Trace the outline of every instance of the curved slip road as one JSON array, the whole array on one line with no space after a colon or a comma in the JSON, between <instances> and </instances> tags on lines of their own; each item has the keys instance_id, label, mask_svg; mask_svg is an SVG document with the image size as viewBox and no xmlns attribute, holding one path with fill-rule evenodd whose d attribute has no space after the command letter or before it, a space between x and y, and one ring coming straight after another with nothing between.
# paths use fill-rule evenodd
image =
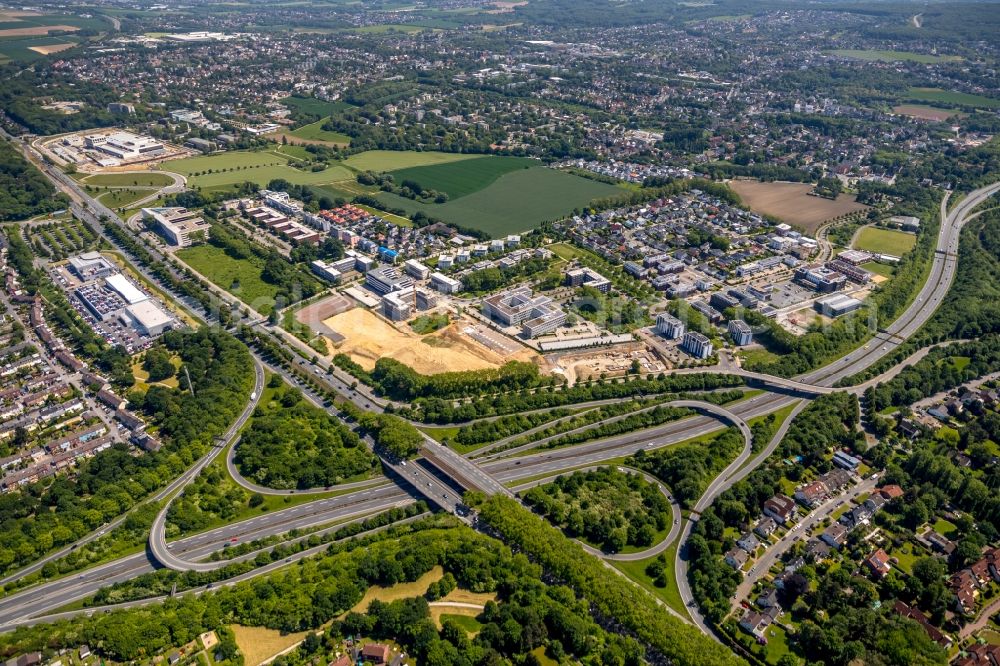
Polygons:
<instances>
[{"instance_id":1,"label":"curved slip road","mask_svg":"<svg viewBox=\"0 0 1000 666\"><path fill-rule=\"evenodd\" d=\"M641 470L621 465L614 465L620 472L642 476L650 484L656 485L658 489L671 505L672 521L671 528L667 535L661 541L647 549L634 553L607 553L580 540L576 540L585 550L598 557L609 560L624 561L633 561L655 556L669 548L679 533L681 513L679 506L670 492L659 479ZM564 474L593 471L611 466L606 464L589 466L531 481L514 487L513 492L519 493L534 487L548 483Z\"/></svg>"}]
</instances>

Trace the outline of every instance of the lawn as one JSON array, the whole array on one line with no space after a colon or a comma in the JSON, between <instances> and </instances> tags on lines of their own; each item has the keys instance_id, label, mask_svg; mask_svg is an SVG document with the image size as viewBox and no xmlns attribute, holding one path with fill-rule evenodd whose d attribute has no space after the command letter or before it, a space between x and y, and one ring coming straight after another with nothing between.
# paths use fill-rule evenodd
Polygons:
<instances>
[{"instance_id":1,"label":"lawn","mask_svg":"<svg viewBox=\"0 0 1000 666\"><path fill-rule=\"evenodd\" d=\"M176 255L193 269L221 288L226 290L261 313L268 314L272 310L277 291L277 287L264 281L261 276L263 269L263 264L255 258L240 260L232 258L223 250L211 245L200 245L177 250Z\"/></svg>"},{"instance_id":2,"label":"lawn","mask_svg":"<svg viewBox=\"0 0 1000 666\"><path fill-rule=\"evenodd\" d=\"M442 623L447 620L452 622L470 634L476 634L481 630L482 625L474 616L462 615L454 613L441 613L439 619ZM475 610L467 609L475 613Z\"/></svg>"},{"instance_id":3,"label":"lawn","mask_svg":"<svg viewBox=\"0 0 1000 666\"><path fill-rule=\"evenodd\" d=\"M566 261L571 261L575 259L587 257L592 258L597 256L588 250L565 243L555 243L546 247L560 258Z\"/></svg>"},{"instance_id":4,"label":"lawn","mask_svg":"<svg viewBox=\"0 0 1000 666\"><path fill-rule=\"evenodd\" d=\"M883 50L865 50L839 49L828 51L830 54L862 60L869 61L892 62L905 61L923 63L931 63L951 62L963 60L958 56L942 56L903 51Z\"/></svg>"},{"instance_id":5,"label":"lawn","mask_svg":"<svg viewBox=\"0 0 1000 666\"><path fill-rule=\"evenodd\" d=\"M400 208L411 214L419 211L448 222L484 231L495 238L535 228L542 222L559 219L571 213L573 209L587 206L593 199L624 195L624 191L613 186L542 167L534 167L506 173L486 188L445 204L423 204L389 193L381 193L376 197L390 208Z\"/></svg>"},{"instance_id":6,"label":"lawn","mask_svg":"<svg viewBox=\"0 0 1000 666\"><path fill-rule=\"evenodd\" d=\"M351 179L354 175L344 166L333 166L318 172L298 170L287 165L288 159L282 155L270 152L251 152L237 151L208 156L196 157L170 162L168 168L188 177L190 186L195 188L220 189L246 181L251 181L264 188L273 179L282 178L292 183L302 185L316 185Z\"/></svg>"},{"instance_id":7,"label":"lawn","mask_svg":"<svg viewBox=\"0 0 1000 666\"><path fill-rule=\"evenodd\" d=\"M346 166L359 171L369 170L379 172L466 160L482 157L481 155L430 151L403 151L371 150L350 156L343 162Z\"/></svg>"},{"instance_id":8,"label":"lawn","mask_svg":"<svg viewBox=\"0 0 1000 666\"><path fill-rule=\"evenodd\" d=\"M358 207L382 218L388 222L403 227L413 227L414 225L410 219L380 210L370 206L355 204Z\"/></svg>"},{"instance_id":9,"label":"lawn","mask_svg":"<svg viewBox=\"0 0 1000 666\"><path fill-rule=\"evenodd\" d=\"M764 349L751 349L749 350L740 350L739 355L743 360L743 362L751 365L766 364L774 362L779 359L779 355Z\"/></svg>"},{"instance_id":10,"label":"lawn","mask_svg":"<svg viewBox=\"0 0 1000 666\"><path fill-rule=\"evenodd\" d=\"M643 588L650 592L669 607L687 618L687 611L676 585L674 567L677 544L675 543L664 552L666 559L665 571L668 585L662 588L656 586L645 572L646 568L654 558L637 561L609 561L609 563Z\"/></svg>"},{"instance_id":11,"label":"lawn","mask_svg":"<svg viewBox=\"0 0 1000 666\"><path fill-rule=\"evenodd\" d=\"M505 174L520 169L538 166L538 161L526 158L490 156L484 156L458 162L402 169L390 172L397 184L401 184L406 180L411 180L419 184L424 189L447 193L452 200L460 198L486 188Z\"/></svg>"},{"instance_id":12,"label":"lawn","mask_svg":"<svg viewBox=\"0 0 1000 666\"><path fill-rule=\"evenodd\" d=\"M953 532L957 531L957 527L949 521L943 518L938 518L933 525L933 529L942 536L949 537Z\"/></svg>"},{"instance_id":13,"label":"lawn","mask_svg":"<svg viewBox=\"0 0 1000 666\"><path fill-rule=\"evenodd\" d=\"M916 242L916 235L899 231L874 227L867 227L861 230L854 245L855 249L897 256L902 256L913 248Z\"/></svg>"},{"instance_id":14,"label":"lawn","mask_svg":"<svg viewBox=\"0 0 1000 666\"><path fill-rule=\"evenodd\" d=\"M870 272L884 277L891 278L894 273L894 268L890 265L884 264L877 262L868 262L861 265L861 267Z\"/></svg>"},{"instance_id":15,"label":"lawn","mask_svg":"<svg viewBox=\"0 0 1000 666\"><path fill-rule=\"evenodd\" d=\"M294 137L305 140L320 141L335 143L345 145L350 145L351 137L338 132L323 130L321 126L329 120L329 116L318 121L304 126L290 132L289 134Z\"/></svg>"},{"instance_id":16,"label":"lawn","mask_svg":"<svg viewBox=\"0 0 1000 666\"><path fill-rule=\"evenodd\" d=\"M156 193L156 188L140 189L119 189L107 190L102 194L97 197L100 202L106 206L113 209L124 208L138 201Z\"/></svg>"},{"instance_id":17,"label":"lawn","mask_svg":"<svg viewBox=\"0 0 1000 666\"><path fill-rule=\"evenodd\" d=\"M164 187L172 184L174 178L162 173L149 172L145 173L118 173L98 174L87 176L81 179L84 183L94 186L117 187Z\"/></svg>"},{"instance_id":18,"label":"lawn","mask_svg":"<svg viewBox=\"0 0 1000 666\"><path fill-rule=\"evenodd\" d=\"M990 98L982 96L954 91L948 91L937 88L914 87L909 89L906 94L908 98L915 100L948 105L952 104L964 106L993 109L1000 108L1000 99Z\"/></svg>"}]
</instances>

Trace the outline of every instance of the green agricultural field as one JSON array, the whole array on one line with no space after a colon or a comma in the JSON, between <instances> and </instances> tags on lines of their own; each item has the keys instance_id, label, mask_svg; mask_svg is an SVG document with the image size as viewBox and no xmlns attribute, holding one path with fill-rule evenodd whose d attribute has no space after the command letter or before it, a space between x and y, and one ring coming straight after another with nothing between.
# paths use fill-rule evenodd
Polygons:
<instances>
[{"instance_id":1,"label":"green agricultural field","mask_svg":"<svg viewBox=\"0 0 1000 666\"><path fill-rule=\"evenodd\" d=\"M453 153L430 151L399 151L373 150L352 155L344 161L344 165L359 171L369 170L378 172L399 170L407 168L452 162L477 158L483 156L476 154Z\"/></svg>"},{"instance_id":2,"label":"green agricultural field","mask_svg":"<svg viewBox=\"0 0 1000 666\"><path fill-rule=\"evenodd\" d=\"M229 152L216 155L196 157L170 162L167 168L187 176L189 186L207 189L222 189L248 180L264 188L273 179L282 178L294 184L307 185L326 184L353 178L352 172L341 166L334 166L318 172L302 171L288 166L286 158L276 153L236 152Z\"/></svg>"},{"instance_id":3,"label":"green agricultural field","mask_svg":"<svg viewBox=\"0 0 1000 666\"><path fill-rule=\"evenodd\" d=\"M1000 108L1000 99L990 98L982 96L953 91L948 91L936 88L929 88L913 87L905 94L909 99L947 105L958 105L972 107L995 109Z\"/></svg>"},{"instance_id":4,"label":"green agricultural field","mask_svg":"<svg viewBox=\"0 0 1000 666\"><path fill-rule=\"evenodd\" d=\"M826 52L835 55L868 61L892 62L905 61L924 63L935 63L961 61L961 56L942 56L903 51L883 50L867 50L839 49Z\"/></svg>"},{"instance_id":5,"label":"green agricultural field","mask_svg":"<svg viewBox=\"0 0 1000 666\"><path fill-rule=\"evenodd\" d=\"M153 172L145 173L120 173L98 174L86 176L81 179L85 184L96 186L117 187L164 187L173 183L173 178L165 174Z\"/></svg>"},{"instance_id":6,"label":"green agricultural field","mask_svg":"<svg viewBox=\"0 0 1000 666\"><path fill-rule=\"evenodd\" d=\"M223 249L210 245L200 245L177 250L176 255L194 270L202 275L219 287L228 291L263 314L270 314L277 292L277 287L264 281L261 276L263 269L263 263L255 258L240 260L230 257Z\"/></svg>"},{"instance_id":7,"label":"green agricultural field","mask_svg":"<svg viewBox=\"0 0 1000 666\"><path fill-rule=\"evenodd\" d=\"M512 157L485 156L456 162L403 169L390 172L398 185L405 180L411 180L420 184L423 189L447 193L451 199L457 199L486 188L506 173L539 165L538 160Z\"/></svg>"},{"instance_id":8,"label":"green agricultural field","mask_svg":"<svg viewBox=\"0 0 1000 666\"><path fill-rule=\"evenodd\" d=\"M376 197L390 208L401 208L411 214L420 211L445 221L481 230L495 237L532 229L544 221L559 219L572 212L574 208L586 207L594 199L623 195L623 190L610 185L586 179L543 167L535 167L506 173L486 188L445 204L424 204L388 193L381 193Z\"/></svg>"},{"instance_id":9,"label":"green agricultural field","mask_svg":"<svg viewBox=\"0 0 1000 666\"><path fill-rule=\"evenodd\" d=\"M874 227L869 227L862 229L854 245L855 249L892 255L901 256L912 249L916 241L915 235L899 231Z\"/></svg>"},{"instance_id":10,"label":"green agricultural field","mask_svg":"<svg viewBox=\"0 0 1000 666\"><path fill-rule=\"evenodd\" d=\"M32 61L45 58L46 54L33 50L32 47L55 47L61 45L68 44L75 46L79 44L81 38L68 36L61 36L21 37L17 38L0 38L0 55L8 60L27 61ZM67 49L58 52L65 54Z\"/></svg>"},{"instance_id":11,"label":"green agricultural field","mask_svg":"<svg viewBox=\"0 0 1000 666\"><path fill-rule=\"evenodd\" d=\"M290 136L305 140L316 141L323 141L347 145L350 145L351 137L341 133L322 129L323 124L329 120L329 115L319 121L304 126L290 132Z\"/></svg>"}]
</instances>

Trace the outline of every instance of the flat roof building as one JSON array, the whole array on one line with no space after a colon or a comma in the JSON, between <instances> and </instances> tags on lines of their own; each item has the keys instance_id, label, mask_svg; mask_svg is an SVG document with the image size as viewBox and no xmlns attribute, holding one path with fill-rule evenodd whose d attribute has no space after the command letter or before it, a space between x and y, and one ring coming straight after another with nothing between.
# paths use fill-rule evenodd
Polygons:
<instances>
[{"instance_id":1,"label":"flat roof building","mask_svg":"<svg viewBox=\"0 0 1000 666\"><path fill-rule=\"evenodd\" d=\"M415 299L414 287L410 286L402 290L390 292L383 295L381 302L383 315L393 321L402 321L408 318L412 312Z\"/></svg>"},{"instance_id":2,"label":"flat roof building","mask_svg":"<svg viewBox=\"0 0 1000 666\"><path fill-rule=\"evenodd\" d=\"M431 284L434 289L442 293L452 294L460 291L462 286L460 281L445 275L439 272L435 272L431 274Z\"/></svg>"},{"instance_id":3,"label":"flat roof building","mask_svg":"<svg viewBox=\"0 0 1000 666\"><path fill-rule=\"evenodd\" d=\"M404 271L415 279L423 280L427 279L430 273L430 269L422 263L414 259L410 259L404 262Z\"/></svg>"},{"instance_id":4,"label":"flat roof building","mask_svg":"<svg viewBox=\"0 0 1000 666\"><path fill-rule=\"evenodd\" d=\"M162 310L154 303L148 299L128 307L124 310L132 324L142 333L149 336L157 336L172 327L175 322L174 318Z\"/></svg>"},{"instance_id":5,"label":"flat roof building","mask_svg":"<svg viewBox=\"0 0 1000 666\"><path fill-rule=\"evenodd\" d=\"M573 287L586 286L596 289L602 293L606 293L610 290L611 284L610 280L591 268L585 267L571 270L566 272L566 284Z\"/></svg>"},{"instance_id":6,"label":"flat roof building","mask_svg":"<svg viewBox=\"0 0 1000 666\"><path fill-rule=\"evenodd\" d=\"M88 281L99 278L104 278L117 272L117 268L107 259L95 251L83 253L77 256L69 258L69 262L70 268L81 280Z\"/></svg>"},{"instance_id":7,"label":"flat roof building","mask_svg":"<svg viewBox=\"0 0 1000 666\"><path fill-rule=\"evenodd\" d=\"M685 332L685 324L675 317L667 313L661 313L657 315L656 326L656 331L667 339L674 340L681 338Z\"/></svg>"},{"instance_id":8,"label":"flat roof building","mask_svg":"<svg viewBox=\"0 0 1000 666\"><path fill-rule=\"evenodd\" d=\"M210 226L199 214L182 207L142 208L143 219L154 221L162 234L172 244L179 247L188 247L194 242L208 237Z\"/></svg>"},{"instance_id":9,"label":"flat roof building","mask_svg":"<svg viewBox=\"0 0 1000 666\"><path fill-rule=\"evenodd\" d=\"M713 354L713 346L710 340L704 335L695 331L689 331L683 336L682 348L690 354L699 359L707 359Z\"/></svg>"},{"instance_id":10,"label":"flat roof building","mask_svg":"<svg viewBox=\"0 0 1000 666\"><path fill-rule=\"evenodd\" d=\"M506 326L522 325L522 336L532 338L556 329L566 321L566 313L547 296L534 296L528 287L519 287L483 299L483 314Z\"/></svg>"},{"instance_id":11,"label":"flat roof building","mask_svg":"<svg viewBox=\"0 0 1000 666\"><path fill-rule=\"evenodd\" d=\"M734 343L739 346L746 346L752 344L752 329L745 321L738 319L734 319L729 322L728 327L728 331Z\"/></svg>"},{"instance_id":12,"label":"flat roof building","mask_svg":"<svg viewBox=\"0 0 1000 666\"><path fill-rule=\"evenodd\" d=\"M814 303L814 309L818 312L828 317L835 318L854 311L860 308L863 304L860 300L841 294L837 294L818 300Z\"/></svg>"},{"instance_id":13,"label":"flat roof building","mask_svg":"<svg viewBox=\"0 0 1000 666\"><path fill-rule=\"evenodd\" d=\"M105 280L106 284L124 300L129 304L133 305L149 299L148 296L131 283L122 273L118 273L108 276Z\"/></svg>"},{"instance_id":14,"label":"flat roof building","mask_svg":"<svg viewBox=\"0 0 1000 666\"><path fill-rule=\"evenodd\" d=\"M366 286L382 296L391 292L398 291L414 286L413 280L408 276L402 275L397 268L390 266L384 266L370 270L366 274Z\"/></svg>"}]
</instances>

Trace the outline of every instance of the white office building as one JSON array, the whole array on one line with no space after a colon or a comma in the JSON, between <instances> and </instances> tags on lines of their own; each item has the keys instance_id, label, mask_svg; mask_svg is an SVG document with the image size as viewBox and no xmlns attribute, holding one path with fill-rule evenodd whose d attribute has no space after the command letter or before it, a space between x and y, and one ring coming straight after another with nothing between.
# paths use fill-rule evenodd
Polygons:
<instances>
[{"instance_id":1,"label":"white office building","mask_svg":"<svg viewBox=\"0 0 1000 666\"><path fill-rule=\"evenodd\" d=\"M710 340L704 335L695 331L689 331L683 336L682 348L693 356L699 359L707 359L713 354L713 346Z\"/></svg>"},{"instance_id":2,"label":"white office building","mask_svg":"<svg viewBox=\"0 0 1000 666\"><path fill-rule=\"evenodd\" d=\"M439 272L431 273L431 286L437 291L442 293L451 294L459 292L462 286L460 281L445 275Z\"/></svg>"},{"instance_id":3,"label":"white office building","mask_svg":"<svg viewBox=\"0 0 1000 666\"><path fill-rule=\"evenodd\" d=\"M210 229L210 225L204 221L202 217L195 212L179 207L165 208L142 208L143 219L153 220L166 239L172 244L179 247L189 247L195 240L207 239Z\"/></svg>"},{"instance_id":4,"label":"white office building","mask_svg":"<svg viewBox=\"0 0 1000 666\"><path fill-rule=\"evenodd\" d=\"M672 315L666 312L658 314L656 322L656 332L670 340L675 340L683 337L686 328L684 323Z\"/></svg>"},{"instance_id":5,"label":"white office building","mask_svg":"<svg viewBox=\"0 0 1000 666\"><path fill-rule=\"evenodd\" d=\"M746 346L752 344L753 337L751 328L744 320L734 319L729 322L728 327L728 331L734 343L739 346Z\"/></svg>"},{"instance_id":6,"label":"white office building","mask_svg":"<svg viewBox=\"0 0 1000 666\"><path fill-rule=\"evenodd\" d=\"M414 259L410 259L404 262L404 270L412 277L419 280L425 280L430 273L430 269L422 263Z\"/></svg>"}]
</instances>

